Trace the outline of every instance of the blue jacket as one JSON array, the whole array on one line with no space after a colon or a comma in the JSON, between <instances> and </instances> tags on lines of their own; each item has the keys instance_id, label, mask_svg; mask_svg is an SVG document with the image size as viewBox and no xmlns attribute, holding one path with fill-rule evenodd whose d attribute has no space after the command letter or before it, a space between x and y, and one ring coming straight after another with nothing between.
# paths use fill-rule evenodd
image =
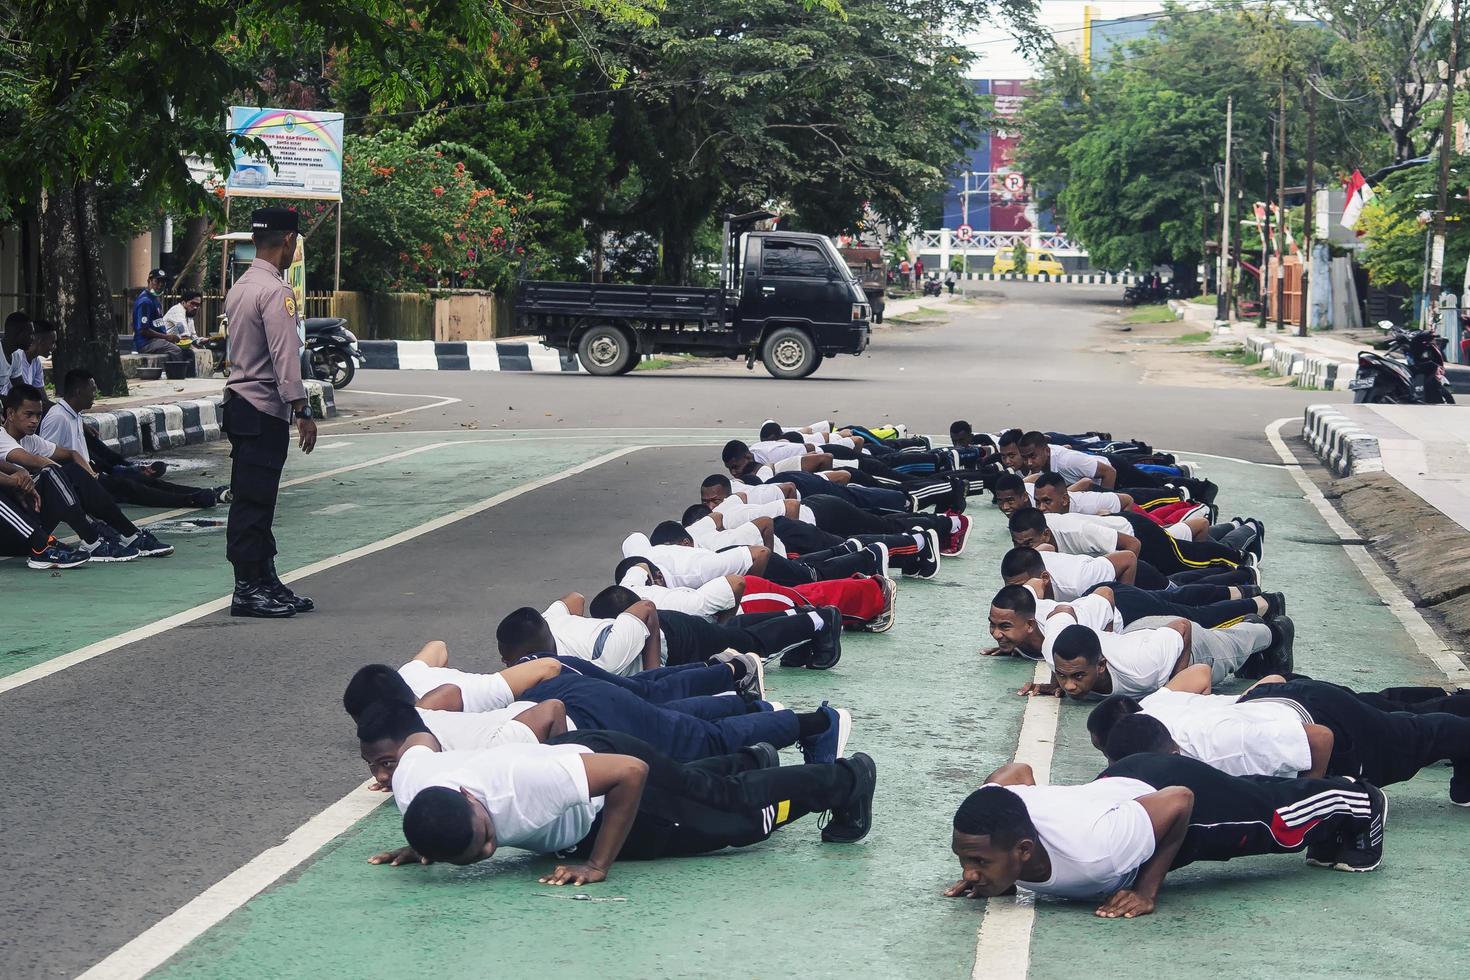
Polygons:
<instances>
[{"instance_id":1,"label":"blue jacket","mask_svg":"<svg viewBox=\"0 0 1470 980\"><path fill-rule=\"evenodd\" d=\"M155 329L155 321L161 319L163 314L158 297L151 290L145 289L135 299L132 310L133 343L135 351L142 351L151 340L140 331L144 328Z\"/></svg>"}]
</instances>

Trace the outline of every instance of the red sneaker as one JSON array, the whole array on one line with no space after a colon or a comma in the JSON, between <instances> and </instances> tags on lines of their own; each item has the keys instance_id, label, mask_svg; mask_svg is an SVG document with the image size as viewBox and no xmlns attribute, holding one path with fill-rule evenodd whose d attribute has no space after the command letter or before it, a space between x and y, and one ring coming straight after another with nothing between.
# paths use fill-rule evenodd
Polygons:
<instances>
[{"instance_id":1,"label":"red sneaker","mask_svg":"<svg viewBox=\"0 0 1470 980\"><path fill-rule=\"evenodd\" d=\"M971 519L965 515L946 512L946 516L959 523L958 530L951 532L948 547L941 550L941 554L946 557L952 557L959 556L964 552L971 527Z\"/></svg>"}]
</instances>

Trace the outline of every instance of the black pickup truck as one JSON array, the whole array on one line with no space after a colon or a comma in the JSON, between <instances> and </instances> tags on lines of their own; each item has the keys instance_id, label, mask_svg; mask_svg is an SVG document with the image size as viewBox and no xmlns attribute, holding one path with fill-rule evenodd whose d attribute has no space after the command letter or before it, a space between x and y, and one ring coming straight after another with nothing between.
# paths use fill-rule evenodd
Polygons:
<instances>
[{"instance_id":1,"label":"black pickup truck","mask_svg":"<svg viewBox=\"0 0 1470 980\"><path fill-rule=\"evenodd\" d=\"M523 280L516 298L516 319L522 331L540 336L545 346L577 354L584 369L595 375L626 374L635 368L641 355L671 352L706 357L745 358L749 368L758 357L776 378L802 378L814 373L826 356L863 353L869 341L870 306L830 239L816 234L747 230L770 216L768 212L726 218L721 286L712 288Z\"/></svg>"}]
</instances>

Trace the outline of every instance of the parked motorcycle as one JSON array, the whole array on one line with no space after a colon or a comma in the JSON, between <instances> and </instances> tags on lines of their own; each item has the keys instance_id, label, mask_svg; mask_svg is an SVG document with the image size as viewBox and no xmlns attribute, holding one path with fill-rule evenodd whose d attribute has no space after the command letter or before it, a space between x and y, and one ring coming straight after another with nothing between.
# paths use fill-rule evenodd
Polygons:
<instances>
[{"instance_id":1,"label":"parked motorcycle","mask_svg":"<svg viewBox=\"0 0 1470 980\"><path fill-rule=\"evenodd\" d=\"M1150 274L1134 284L1125 288L1124 297L1125 304L1130 306L1147 305L1162 303L1168 296L1168 291L1160 276Z\"/></svg>"},{"instance_id":2,"label":"parked motorcycle","mask_svg":"<svg viewBox=\"0 0 1470 980\"><path fill-rule=\"evenodd\" d=\"M926 277L923 282L923 296L940 296L942 292L942 284L937 275L937 274Z\"/></svg>"},{"instance_id":3,"label":"parked motorcycle","mask_svg":"<svg viewBox=\"0 0 1470 980\"><path fill-rule=\"evenodd\" d=\"M331 384L335 390L342 390L352 382L358 365L365 362L365 356L361 351L357 337L347 328L345 319L340 317L317 317L304 320L307 352L314 376Z\"/></svg>"},{"instance_id":4,"label":"parked motorcycle","mask_svg":"<svg viewBox=\"0 0 1470 980\"><path fill-rule=\"evenodd\" d=\"M1455 404L1446 379L1444 349L1447 340L1433 331L1402 329L1385 320L1379 323L1380 328L1390 333L1387 354L1370 351L1359 351L1357 375L1348 385L1357 403L1425 404Z\"/></svg>"},{"instance_id":5,"label":"parked motorcycle","mask_svg":"<svg viewBox=\"0 0 1470 980\"><path fill-rule=\"evenodd\" d=\"M366 360L356 337L346 326L346 319L338 317L307 318L303 323L307 341L302 357L304 369L309 368L312 377L331 384L336 391L348 386L354 378L357 366ZM223 313L218 316L216 334L200 340L201 345L214 354L215 369L228 378L232 366L228 359L228 317Z\"/></svg>"}]
</instances>

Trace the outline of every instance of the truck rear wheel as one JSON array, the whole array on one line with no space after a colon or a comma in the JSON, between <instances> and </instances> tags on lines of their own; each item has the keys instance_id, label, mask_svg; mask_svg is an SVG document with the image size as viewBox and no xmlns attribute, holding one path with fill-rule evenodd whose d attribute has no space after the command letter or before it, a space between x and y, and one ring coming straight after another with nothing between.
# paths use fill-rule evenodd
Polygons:
<instances>
[{"instance_id":1,"label":"truck rear wheel","mask_svg":"<svg viewBox=\"0 0 1470 980\"><path fill-rule=\"evenodd\" d=\"M795 327L780 327L769 334L762 347L762 361L768 372L774 377L782 379L797 379L805 377L814 371L819 364L821 358L810 336L804 331Z\"/></svg>"},{"instance_id":2,"label":"truck rear wheel","mask_svg":"<svg viewBox=\"0 0 1470 980\"><path fill-rule=\"evenodd\" d=\"M609 376L625 373L631 365L636 363L636 350L628 333L617 327L609 325L597 325L586 331L579 341L577 351L581 365L590 375Z\"/></svg>"}]
</instances>

